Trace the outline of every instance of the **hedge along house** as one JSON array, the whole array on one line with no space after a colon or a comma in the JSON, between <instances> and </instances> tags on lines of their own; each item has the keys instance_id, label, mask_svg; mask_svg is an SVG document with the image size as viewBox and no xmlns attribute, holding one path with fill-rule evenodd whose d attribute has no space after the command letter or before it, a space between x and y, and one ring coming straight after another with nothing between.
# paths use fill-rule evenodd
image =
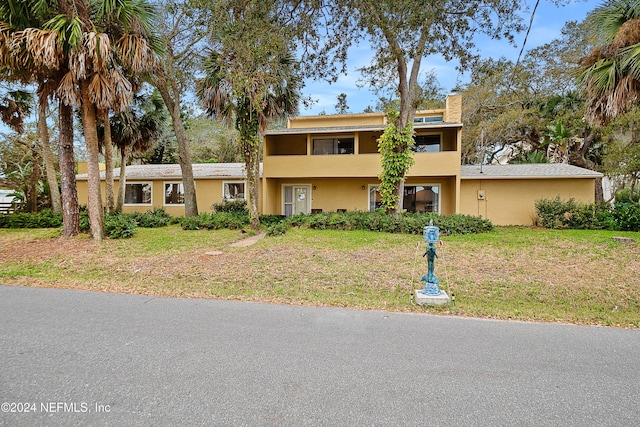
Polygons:
<instances>
[{"instance_id":1,"label":"hedge along house","mask_svg":"<svg viewBox=\"0 0 640 427\"><path fill-rule=\"evenodd\" d=\"M166 164L162 165L129 165L126 169L127 176L123 212L144 212L153 208L162 207L171 215L176 216L184 215L184 191L180 166L176 164ZM212 204L246 198L246 175L243 163L226 163L224 164L194 164L193 168L196 190L197 202L200 212L210 211ZM87 173L82 173L77 176L78 199L81 204L86 204L88 199L87 188ZM119 168L114 168L116 193L118 184ZM104 176L104 171L101 171L103 202L105 197ZM86 167L81 163L79 167L79 172L85 172Z\"/></svg>"},{"instance_id":2,"label":"hedge along house","mask_svg":"<svg viewBox=\"0 0 640 427\"><path fill-rule=\"evenodd\" d=\"M444 109L417 112L414 125L416 146L414 156L415 162L409 171L405 184L403 208L412 212L437 212L445 215L459 213L481 216L499 225L531 225L535 216L535 200L559 197L587 203L595 200L595 181L601 174L574 166L556 164L461 166L461 95L449 95ZM289 216L300 213L331 212L352 210L367 211L380 208L380 197L377 190L382 169L377 143L386 125L383 113L362 114L306 116L289 119L287 128L267 131L264 140L264 158L261 172L259 209L261 213ZM154 207L164 207L171 215L184 215L181 173L178 165L135 165L127 167L127 184L124 212L145 211ZM246 198L246 177L243 164L193 164L199 211L208 211L211 205L222 201ZM79 174L78 179L78 192L80 203L87 202L87 174ZM113 176L120 175L117 168Z\"/></svg>"}]
</instances>

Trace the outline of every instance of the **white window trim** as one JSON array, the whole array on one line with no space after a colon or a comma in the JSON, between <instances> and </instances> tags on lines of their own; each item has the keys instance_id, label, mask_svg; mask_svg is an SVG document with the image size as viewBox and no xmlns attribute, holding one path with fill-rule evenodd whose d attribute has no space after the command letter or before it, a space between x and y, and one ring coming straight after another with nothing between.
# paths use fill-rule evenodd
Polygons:
<instances>
[{"instance_id":1,"label":"white window trim","mask_svg":"<svg viewBox=\"0 0 640 427\"><path fill-rule=\"evenodd\" d=\"M247 198L247 194L248 186L246 181L240 180L230 180L226 181L222 181L222 201L225 202L229 202L237 200L248 200ZM244 189L243 198L241 199L225 198L225 184L242 184L244 185Z\"/></svg>"},{"instance_id":2,"label":"white window trim","mask_svg":"<svg viewBox=\"0 0 640 427\"><path fill-rule=\"evenodd\" d=\"M154 196L154 182L152 181L127 181L125 184L125 194L126 192L126 185L134 185L139 184L143 185L146 184L150 184L151 188L151 194L150 203L124 203L124 206L153 206Z\"/></svg>"},{"instance_id":3,"label":"white window trim","mask_svg":"<svg viewBox=\"0 0 640 427\"><path fill-rule=\"evenodd\" d=\"M281 190L280 194L281 202L281 215L285 215L285 206L284 187L306 187L310 196L307 200L307 210L310 214L313 204L312 202L313 198L313 193L312 184L304 183L288 183L284 184L281 184Z\"/></svg>"},{"instance_id":4,"label":"white window trim","mask_svg":"<svg viewBox=\"0 0 640 427\"><path fill-rule=\"evenodd\" d=\"M179 204L166 203L166 185L169 184L182 184L183 186L183 192L184 190L184 185L182 181L163 181L163 187L162 185L163 191L163 206L185 206L185 203Z\"/></svg>"},{"instance_id":5,"label":"white window trim","mask_svg":"<svg viewBox=\"0 0 640 427\"><path fill-rule=\"evenodd\" d=\"M438 189L437 195L438 195L437 205L438 207L437 211L433 213L441 214L442 202L442 185L439 183L412 183L410 184L406 184L405 187L415 187L419 186L426 187L437 187ZM372 187L377 189L381 184L368 184L367 201L367 206L370 212L371 202L371 191Z\"/></svg>"}]
</instances>

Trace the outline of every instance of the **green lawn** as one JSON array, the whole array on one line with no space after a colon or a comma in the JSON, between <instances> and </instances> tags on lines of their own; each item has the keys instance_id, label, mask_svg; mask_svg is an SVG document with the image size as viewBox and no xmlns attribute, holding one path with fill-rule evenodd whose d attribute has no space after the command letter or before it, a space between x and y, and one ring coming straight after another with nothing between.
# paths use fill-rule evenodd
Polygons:
<instances>
[{"instance_id":1,"label":"green lawn","mask_svg":"<svg viewBox=\"0 0 640 427\"><path fill-rule=\"evenodd\" d=\"M285 236L267 237L248 247L230 247L231 243L245 237L238 230L184 231L177 226L153 229L140 228L132 239L108 240L98 245L85 236L72 239L60 238L56 230L0 230L0 284L54 287L178 297L212 298L402 311L427 312L510 319L596 324L621 327L640 327L640 233L597 231L553 230L498 227L494 232L475 235L443 236L444 246L438 250L435 272L447 293L456 295L456 304L442 308L425 308L413 305L410 296L411 292L422 287L418 279L426 272L425 245L420 236L354 231L291 229ZM636 241L628 245L614 241L613 236L631 237Z\"/></svg>"}]
</instances>

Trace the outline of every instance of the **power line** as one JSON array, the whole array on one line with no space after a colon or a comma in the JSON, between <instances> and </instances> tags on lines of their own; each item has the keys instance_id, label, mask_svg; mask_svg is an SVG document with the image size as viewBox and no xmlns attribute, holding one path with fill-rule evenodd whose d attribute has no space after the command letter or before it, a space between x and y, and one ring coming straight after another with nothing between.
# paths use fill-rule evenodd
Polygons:
<instances>
[{"instance_id":1,"label":"power line","mask_svg":"<svg viewBox=\"0 0 640 427\"><path fill-rule=\"evenodd\" d=\"M538 6L541 0L537 0L532 13L530 19L529 25L524 39L523 44L521 49L516 63L514 68L518 66L522 54L526 45L527 40L531 29L536 11Z\"/></svg>"}]
</instances>

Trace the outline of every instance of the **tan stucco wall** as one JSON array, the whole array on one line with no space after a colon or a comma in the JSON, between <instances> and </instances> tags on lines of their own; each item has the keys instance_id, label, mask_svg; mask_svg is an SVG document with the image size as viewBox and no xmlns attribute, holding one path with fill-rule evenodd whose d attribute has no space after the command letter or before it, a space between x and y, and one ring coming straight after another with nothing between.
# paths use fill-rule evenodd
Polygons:
<instances>
[{"instance_id":1,"label":"tan stucco wall","mask_svg":"<svg viewBox=\"0 0 640 427\"><path fill-rule=\"evenodd\" d=\"M309 116L302 116L290 119L289 122L288 128L310 128L325 127L348 126L357 126L383 124L385 120L383 114L379 113L363 113L361 114L325 115Z\"/></svg>"},{"instance_id":2,"label":"tan stucco wall","mask_svg":"<svg viewBox=\"0 0 640 427\"><path fill-rule=\"evenodd\" d=\"M127 180L128 183L134 183L153 182L152 191L152 201L151 205L123 205L123 213L141 212L145 212L156 207L164 207L167 212L173 216L179 216L184 215L184 205L164 205L164 183L175 182L181 182L181 180L171 180L157 179L155 180ZM242 182L242 179L196 179L195 185L198 208L200 213L207 212L211 212L211 205L222 202L223 186L223 182ZM78 198L80 205L87 205L88 201L87 180L78 180L77 184ZM103 181L101 187L103 202L105 205L105 187ZM115 180L115 191L117 196L118 180Z\"/></svg>"},{"instance_id":3,"label":"tan stucco wall","mask_svg":"<svg viewBox=\"0 0 640 427\"><path fill-rule=\"evenodd\" d=\"M543 198L548 199L558 196L564 200L571 198L583 203L593 203L595 183L593 178L562 178L560 179L462 179L461 184L461 213L479 216L490 219L495 225L532 225L535 217L535 201ZM478 190L482 190L484 194L484 200L478 200Z\"/></svg>"},{"instance_id":4,"label":"tan stucco wall","mask_svg":"<svg viewBox=\"0 0 640 427\"><path fill-rule=\"evenodd\" d=\"M451 94L446 97L446 103L444 119L445 122L462 123L462 95Z\"/></svg>"},{"instance_id":5,"label":"tan stucco wall","mask_svg":"<svg viewBox=\"0 0 640 427\"><path fill-rule=\"evenodd\" d=\"M345 209L349 211L367 211L369 207L369 185L379 185L379 181L375 178L338 178L334 179L318 178L292 178L287 179L266 179L263 205L264 213L273 214L282 214L282 185L308 185L312 187L312 209L320 209L324 212L335 212L339 209ZM455 177L412 177L406 181L407 185L441 185L441 214L451 214L455 212Z\"/></svg>"}]
</instances>

